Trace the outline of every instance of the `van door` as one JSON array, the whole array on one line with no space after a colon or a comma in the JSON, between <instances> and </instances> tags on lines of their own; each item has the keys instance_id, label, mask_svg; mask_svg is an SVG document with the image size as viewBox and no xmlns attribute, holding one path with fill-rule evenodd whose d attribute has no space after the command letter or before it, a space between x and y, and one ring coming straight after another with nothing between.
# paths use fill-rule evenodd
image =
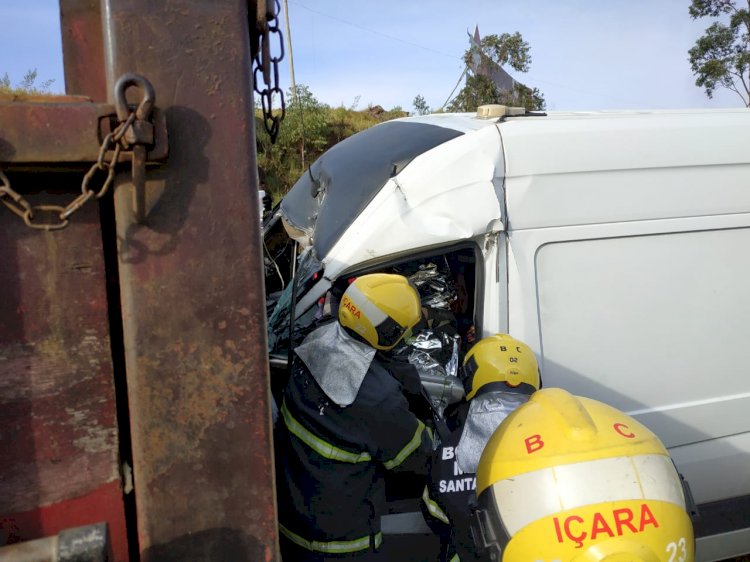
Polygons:
<instances>
[{"instance_id":1,"label":"van door","mask_svg":"<svg viewBox=\"0 0 750 562\"><path fill-rule=\"evenodd\" d=\"M511 332L533 345L540 355L544 385L562 387L574 393L600 400L631 414L657 433L690 483L698 504L750 495L750 393L748 329L750 262L750 214L726 215L523 230L510 233L509 322Z\"/></svg>"}]
</instances>

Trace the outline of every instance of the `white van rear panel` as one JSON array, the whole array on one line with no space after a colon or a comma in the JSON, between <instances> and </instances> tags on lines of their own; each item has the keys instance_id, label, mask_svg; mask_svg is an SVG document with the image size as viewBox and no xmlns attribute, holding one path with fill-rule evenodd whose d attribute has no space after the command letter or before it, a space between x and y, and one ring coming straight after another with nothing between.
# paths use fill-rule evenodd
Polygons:
<instances>
[{"instance_id":1,"label":"white van rear panel","mask_svg":"<svg viewBox=\"0 0 750 562\"><path fill-rule=\"evenodd\" d=\"M675 459L693 485L696 501L701 503L750 493L750 469L737 475L737 454L746 456L745 466L750 467L750 351L748 343L750 296L747 286L750 279L750 227L746 218L744 227L694 231L718 220L669 220L672 227L694 230L663 232L653 224L650 234L639 224L638 233L608 237L601 228L560 229L542 243L531 236L513 235L511 243L518 254L518 244L535 247L535 260L524 264L537 292L537 329L545 384L604 401L636 417L658 434L668 448L675 448ZM692 455L690 445L700 445ZM738 220L721 221L728 225Z\"/></svg>"},{"instance_id":2,"label":"white van rear panel","mask_svg":"<svg viewBox=\"0 0 750 562\"><path fill-rule=\"evenodd\" d=\"M563 116L537 121L526 119L500 124L506 163L505 189L508 221L508 330L534 347L540 357L545 385L562 387L576 394L602 400L636 417L660 436L689 482L698 504L750 496L750 110L713 112ZM750 535L745 534L746 548L750 551Z\"/></svg>"}]
</instances>

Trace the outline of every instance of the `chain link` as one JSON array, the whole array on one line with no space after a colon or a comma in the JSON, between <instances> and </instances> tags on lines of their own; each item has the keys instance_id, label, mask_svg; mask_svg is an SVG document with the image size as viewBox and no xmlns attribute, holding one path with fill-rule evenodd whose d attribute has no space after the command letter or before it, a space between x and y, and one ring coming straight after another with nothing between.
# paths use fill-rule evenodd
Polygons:
<instances>
[{"instance_id":1,"label":"chain link","mask_svg":"<svg viewBox=\"0 0 750 562\"><path fill-rule=\"evenodd\" d=\"M0 200L8 209L21 218L28 227L43 230L59 230L67 226L72 215L93 198L99 199L105 195L114 181L115 169L122 147L120 141L136 119L136 112L131 112L125 121L121 123L111 132L106 135L100 148L97 160L86 173L83 178L81 186L81 193L65 206L59 205L32 205L21 195L11 188L10 182L5 174L0 169ZM105 172L106 176L98 189L92 189L91 185L97 172ZM53 215L46 221L39 221L40 215ZM107 161L106 156L109 151L113 152Z\"/></svg>"},{"instance_id":2,"label":"chain link","mask_svg":"<svg viewBox=\"0 0 750 562\"><path fill-rule=\"evenodd\" d=\"M279 24L278 17L281 10L279 0L266 0L275 2L275 12L271 12L272 17L268 17L259 35L260 46L254 58L253 79L255 92L260 96L261 102L264 126L270 137L271 143L275 143L279 130L281 121L284 119L286 110L284 94L280 86L279 75L279 62L284 58L284 45L283 36ZM276 37L278 41L278 56L271 56L271 37ZM280 112L275 114L273 108L273 95L278 95L280 100ZM260 88L259 74L262 74L262 82L264 87Z\"/></svg>"}]
</instances>

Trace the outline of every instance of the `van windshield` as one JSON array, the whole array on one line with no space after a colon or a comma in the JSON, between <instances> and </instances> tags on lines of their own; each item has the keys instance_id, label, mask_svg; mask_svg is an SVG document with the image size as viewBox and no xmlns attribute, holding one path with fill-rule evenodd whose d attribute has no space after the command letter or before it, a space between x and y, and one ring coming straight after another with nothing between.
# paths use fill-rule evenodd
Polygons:
<instances>
[{"instance_id":1,"label":"van windshield","mask_svg":"<svg viewBox=\"0 0 750 562\"><path fill-rule=\"evenodd\" d=\"M354 135L339 143L324 153L296 183L282 201L281 208L282 215L292 226L302 231L311 238L317 255L322 260L344 232L390 178L396 175L417 156L447 141L462 135L461 131L428 124L395 121L381 124Z\"/></svg>"}]
</instances>

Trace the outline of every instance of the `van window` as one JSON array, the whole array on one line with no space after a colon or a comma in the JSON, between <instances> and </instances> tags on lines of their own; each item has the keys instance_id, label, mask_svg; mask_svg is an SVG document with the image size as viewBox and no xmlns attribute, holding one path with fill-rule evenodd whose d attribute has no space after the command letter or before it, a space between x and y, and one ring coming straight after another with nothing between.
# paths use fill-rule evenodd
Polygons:
<instances>
[{"instance_id":1,"label":"van window","mask_svg":"<svg viewBox=\"0 0 750 562\"><path fill-rule=\"evenodd\" d=\"M414 337L421 337L425 354L412 356L416 347L403 344L397 348L397 353L403 361L417 362L422 371L425 387L446 390L443 377L460 375L460 363L478 332L477 302L478 248L467 245L443 253L429 253L355 271L336 280L326 295L320 298L315 306L305 311L299 310L294 329L294 340L296 346L316 327L337 317L340 298L351 280L362 274L380 272L401 274L408 278L419 291L425 319L413 331ZM283 291L269 297L269 349L271 353L271 386L276 399L280 401L288 374L289 340L289 307L291 295L291 283ZM309 249L300 258L297 271L298 295L303 295L321 266ZM441 410L462 397L461 381L455 381L452 395L445 394L436 398L435 405ZM434 379L425 375L438 375ZM456 344L455 353L453 347L454 340Z\"/></svg>"},{"instance_id":2,"label":"van window","mask_svg":"<svg viewBox=\"0 0 750 562\"><path fill-rule=\"evenodd\" d=\"M343 293L350 279L362 274L379 272L400 274L408 278L413 285L418 289L426 317L423 329L429 329L438 325L449 325L451 331L460 337L461 348L464 353L474 340L476 331L476 309L477 250L472 245L460 249L434 254L413 257L391 264L366 269L338 280L334 285L334 292Z\"/></svg>"}]
</instances>

